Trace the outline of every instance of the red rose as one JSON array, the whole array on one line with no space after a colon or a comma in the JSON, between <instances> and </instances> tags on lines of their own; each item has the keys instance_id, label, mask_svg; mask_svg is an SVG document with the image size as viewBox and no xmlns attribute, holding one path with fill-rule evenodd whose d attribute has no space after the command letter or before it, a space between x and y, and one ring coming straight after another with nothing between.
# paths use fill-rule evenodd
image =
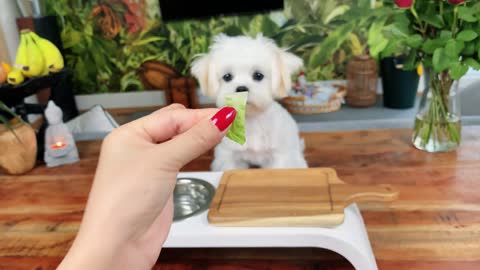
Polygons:
<instances>
[{"instance_id":1,"label":"red rose","mask_svg":"<svg viewBox=\"0 0 480 270\"><path fill-rule=\"evenodd\" d=\"M449 3L452 4L456 5L461 4L465 2L465 0L448 0Z\"/></svg>"},{"instance_id":2,"label":"red rose","mask_svg":"<svg viewBox=\"0 0 480 270\"><path fill-rule=\"evenodd\" d=\"M395 3L398 7L403 8L410 8L413 4L413 0L395 0ZM450 0L448 1L452 1L454 0Z\"/></svg>"}]
</instances>

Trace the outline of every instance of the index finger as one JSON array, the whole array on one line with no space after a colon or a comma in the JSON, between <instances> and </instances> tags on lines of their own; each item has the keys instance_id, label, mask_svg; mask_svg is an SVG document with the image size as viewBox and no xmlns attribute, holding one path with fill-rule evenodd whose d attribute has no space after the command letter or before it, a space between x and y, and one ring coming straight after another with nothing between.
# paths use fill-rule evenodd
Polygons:
<instances>
[{"instance_id":1,"label":"index finger","mask_svg":"<svg viewBox=\"0 0 480 270\"><path fill-rule=\"evenodd\" d=\"M215 108L207 109L190 109L178 108L180 109L159 110L151 114L131 122L126 125L127 128L132 129L147 140L153 143L159 143L170 139L175 136L184 132L189 129L201 120L214 115L219 109Z\"/></svg>"}]
</instances>

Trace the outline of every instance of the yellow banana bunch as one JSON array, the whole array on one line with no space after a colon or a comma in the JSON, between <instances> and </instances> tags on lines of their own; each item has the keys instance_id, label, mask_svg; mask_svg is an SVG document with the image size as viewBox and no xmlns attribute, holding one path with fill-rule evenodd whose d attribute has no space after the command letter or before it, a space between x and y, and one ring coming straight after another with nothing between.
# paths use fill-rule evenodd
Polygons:
<instances>
[{"instance_id":1,"label":"yellow banana bunch","mask_svg":"<svg viewBox=\"0 0 480 270\"><path fill-rule=\"evenodd\" d=\"M46 75L50 72L59 72L64 66L64 60L58 48L48 40L40 37L29 30L22 30L21 33L20 42L16 57L15 68L21 70L22 75L27 78L38 76ZM19 81L18 70L12 75Z\"/></svg>"},{"instance_id":2,"label":"yellow banana bunch","mask_svg":"<svg viewBox=\"0 0 480 270\"><path fill-rule=\"evenodd\" d=\"M25 35L21 34L20 37L20 41L19 46L17 50L16 59L13 68L16 69L23 69L23 67L27 65L27 45L26 47L27 40Z\"/></svg>"},{"instance_id":3,"label":"yellow banana bunch","mask_svg":"<svg viewBox=\"0 0 480 270\"><path fill-rule=\"evenodd\" d=\"M22 68L23 75L28 78L38 76L44 75L45 63L45 59L43 53L37 45L32 38L30 34L31 33L28 29L25 33L21 32L25 35L26 41L27 63L27 65Z\"/></svg>"},{"instance_id":4,"label":"yellow banana bunch","mask_svg":"<svg viewBox=\"0 0 480 270\"><path fill-rule=\"evenodd\" d=\"M36 43L42 52L45 59L45 69L50 72L58 72L63 69L64 65L64 59L59 50L53 43L46 39L42 38L32 31L30 34L35 43Z\"/></svg>"}]
</instances>

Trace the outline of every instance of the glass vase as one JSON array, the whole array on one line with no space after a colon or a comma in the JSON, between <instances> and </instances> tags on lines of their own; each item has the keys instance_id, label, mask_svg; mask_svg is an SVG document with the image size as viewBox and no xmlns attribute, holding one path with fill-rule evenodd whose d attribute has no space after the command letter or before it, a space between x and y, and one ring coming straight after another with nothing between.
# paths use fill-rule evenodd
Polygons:
<instances>
[{"instance_id":1,"label":"glass vase","mask_svg":"<svg viewBox=\"0 0 480 270\"><path fill-rule=\"evenodd\" d=\"M447 152L457 149L461 141L461 110L459 92L458 88L459 84L458 80L453 80L447 71L438 73L431 70L425 70L425 87L420 104L419 109L416 115L412 142L416 148L429 152Z\"/></svg>"}]
</instances>

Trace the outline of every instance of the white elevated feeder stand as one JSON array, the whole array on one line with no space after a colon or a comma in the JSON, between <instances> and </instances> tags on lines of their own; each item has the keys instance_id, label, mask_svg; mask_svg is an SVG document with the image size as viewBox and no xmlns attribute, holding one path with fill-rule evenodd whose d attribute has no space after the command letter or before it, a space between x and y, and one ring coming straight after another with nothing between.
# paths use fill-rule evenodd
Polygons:
<instances>
[{"instance_id":1,"label":"white elevated feeder stand","mask_svg":"<svg viewBox=\"0 0 480 270\"><path fill-rule=\"evenodd\" d=\"M221 247L230 248L249 247L253 248L258 247L316 247L331 250L343 256L358 270L378 270L362 217L358 208L355 204L345 209L345 219L343 224L332 228L302 227L219 227L209 224L207 218L207 211L187 219L173 224L165 246L171 248L217 248ZM190 177L202 179L217 187L222 176L223 172L203 172L199 173L181 173L178 177Z\"/></svg>"}]
</instances>

